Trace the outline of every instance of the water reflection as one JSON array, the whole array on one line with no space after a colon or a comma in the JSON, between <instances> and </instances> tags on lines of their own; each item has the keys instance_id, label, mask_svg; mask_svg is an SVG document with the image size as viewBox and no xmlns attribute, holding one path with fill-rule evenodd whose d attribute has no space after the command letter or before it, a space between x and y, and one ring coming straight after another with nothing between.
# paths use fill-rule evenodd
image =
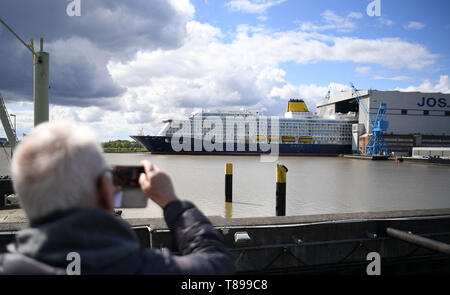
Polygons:
<instances>
[{"instance_id":1,"label":"water reflection","mask_svg":"<svg viewBox=\"0 0 450 295\"><path fill-rule=\"evenodd\" d=\"M233 203L229 202L225 202L225 212L224 217L228 219L232 218L232 213Z\"/></svg>"}]
</instances>

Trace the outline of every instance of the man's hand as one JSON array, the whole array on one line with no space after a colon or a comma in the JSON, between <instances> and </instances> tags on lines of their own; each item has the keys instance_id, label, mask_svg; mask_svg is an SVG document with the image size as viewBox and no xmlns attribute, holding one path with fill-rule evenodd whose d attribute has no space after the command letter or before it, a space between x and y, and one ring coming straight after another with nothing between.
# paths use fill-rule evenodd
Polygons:
<instances>
[{"instance_id":1,"label":"man's hand","mask_svg":"<svg viewBox=\"0 0 450 295\"><path fill-rule=\"evenodd\" d=\"M163 208L171 201L177 200L172 183L169 176L147 160L145 160L140 163L144 166L145 174L142 172L139 178L139 183L143 192L153 201Z\"/></svg>"}]
</instances>

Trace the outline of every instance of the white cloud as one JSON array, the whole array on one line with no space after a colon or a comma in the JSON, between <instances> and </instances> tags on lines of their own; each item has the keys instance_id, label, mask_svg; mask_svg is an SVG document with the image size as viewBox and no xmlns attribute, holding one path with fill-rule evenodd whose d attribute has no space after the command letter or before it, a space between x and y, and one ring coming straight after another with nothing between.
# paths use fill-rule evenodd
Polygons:
<instances>
[{"instance_id":1,"label":"white cloud","mask_svg":"<svg viewBox=\"0 0 450 295\"><path fill-rule=\"evenodd\" d=\"M26 102L19 102L15 103L7 104L6 107L9 113L16 115L16 120L17 136L19 139L23 137L23 133L28 133L33 128L34 124L34 112L32 108L33 104ZM3 125L0 128L0 137L6 138L6 134L4 131ZM14 124L14 119L15 118L11 117L11 123Z\"/></svg>"},{"instance_id":2,"label":"white cloud","mask_svg":"<svg viewBox=\"0 0 450 295\"><path fill-rule=\"evenodd\" d=\"M435 62L436 56L430 54L424 46L395 38L386 38L374 40L346 37L337 37L316 32L308 32L296 30L274 32L264 27L239 26L226 42L221 41L224 35L220 29L209 24L191 21L186 24L186 35L183 45L178 48L149 51L141 50L129 61L110 60L107 68L113 82L127 90L121 97L114 98L115 111L101 109L97 107L79 108L63 106L53 106L51 110L51 120L69 120L90 123L104 139L122 134L129 135L143 126L145 133L157 133L163 119L172 118L182 118L199 108L231 108L245 106L264 111L268 114L279 114L285 110L286 103L289 98L304 98L310 109L314 109L316 103L323 100L328 90L334 91L349 90L348 86L336 83L327 85L305 84L294 85L288 82L287 73L281 68L281 64L288 62L300 65L326 61L341 62L351 62L365 65L354 68L358 73L367 74L371 72L371 67L366 64L374 64L389 68L412 69L421 69ZM359 19L361 15L355 13L347 15L347 20ZM334 14L330 13L323 17L329 20L331 25ZM346 24L337 17L334 24Z\"/></svg>"},{"instance_id":3,"label":"white cloud","mask_svg":"<svg viewBox=\"0 0 450 295\"><path fill-rule=\"evenodd\" d=\"M376 64L389 68L421 69L433 63L435 59L423 46L394 38L372 40L344 37L337 37L316 33L296 31L273 32L263 27L239 26L230 42L222 42L223 33L217 27L192 21L187 24L187 36L184 45L176 50L139 51L134 60L124 63L111 61L107 67L114 81L127 89L127 93L120 99L123 121L127 124L145 124L155 129L159 128L162 120L170 117L182 118L199 108L215 109L220 108L230 108L246 106L272 114L279 114L285 110L286 101L290 98L300 97L306 100L310 109L314 109L316 103L324 98L328 89L349 90L347 86L339 84L321 85L294 85L288 82L287 73L279 67L282 63L289 62L300 64L307 64L323 61L332 61ZM361 66L356 69L361 73L370 73L371 66Z\"/></svg>"},{"instance_id":4,"label":"white cloud","mask_svg":"<svg viewBox=\"0 0 450 295\"><path fill-rule=\"evenodd\" d=\"M98 107L93 106L91 107L86 107L82 108L78 107L60 106L59 105L55 106L51 106L50 113L50 121L70 121L90 123L101 122L104 115L107 111Z\"/></svg>"},{"instance_id":5,"label":"white cloud","mask_svg":"<svg viewBox=\"0 0 450 295\"><path fill-rule=\"evenodd\" d=\"M327 9L322 15L322 20L317 23L302 23L302 30L272 31L264 26L255 27L247 25L238 26L235 32L227 32L227 42L223 41L224 33L216 26L187 20L182 32L186 32L180 47L142 49L127 59L95 59L94 56L101 56L105 49L87 39L75 37L51 42L48 46L64 49L65 44L76 49L58 58L59 69L68 69L67 64L81 65L77 60L83 59L96 69L101 69L102 64L109 63L105 71L96 71L94 77L87 76L93 83L91 92L95 92L95 85L105 85L109 76L112 82L126 90L119 97L112 97L108 107L85 107L51 106L51 121L66 120L89 123L104 140L109 138L126 137L142 127L146 133L156 134L164 118L184 118L198 108L238 108L244 106L278 115L284 111L288 98L304 98L311 111L315 108L316 103L323 100L328 90L332 92L350 90L348 86L337 83L311 84L291 84L288 75L282 68L282 63L291 63L299 65L321 62L346 62L355 63L355 72L368 75L372 70L371 65L397 69L422 69L435 63L437 57L429 52L426 47L397 38L365 39L353 37L338 37L323 33L327 30L350 31L356 29L356 21L364 17L362 13L354 12L342 17ZM285 1L235 1L226 4L230 10L256 14L259 20L266 21L266 10ZM173 7L188 19L193 16L195 10L188 0L179 1L170 0ZM412 86L407 89L449 89L448 76L442 76L440 82L434 86L429 80L416 87ZM32 111L18 112L18 127L32 129ZM402 76L390 78L378 76L374 78L402 81L407 78ZM80 88L67 78L66 83L81 92ZM55 71L63 77L64 71ZM54 84L52 88L62 85Z\"/></svg>"},{"instance_id":6,"label":"white cloud","mask_svg":"<svg viewBox=\"0 0 450 295\"><path fill-rule=\"evenodd\" d=\"M107 110L94 107L85 108L61 106L53 106L51 112L51 120L68 120L90 123L104 139L109 137L125 137L143 127L145 132L155 134L162 125L162 120L169 118L184 118L193 111L202 108L238 108L244 106L271 114L281 114L285 109L287 99L296 97L305 99L311 111L324 98L329 88L333 91L349 90L348 86L335 83L327 85L305 84L294 85L288 82L287 73L281 68L281 64L288 62L300 65L326 61L351 62L365 65L355 67L358 73L370 73L371 67L366 64L374 64L389 68L420 69L434 63L436 57L428 52L424 46L395 38L389 38L374 40L332 36L315 32L311 33L296 30L273 32L264 27L239 26L227 42L222 42L223 34L220 28L190 20L186 26L187 35L184 43L181 47L169 50L139 51L135 57L126 62L110 61L107 68L112 80L127 91L114 99L115 108Z\"/></svg>"},{"instance_id":7,"label":"white cloud","mask_svg":"<svg viewBox=\"0 0 450 295\"><path fill-rule=\"evenodd\" d=\"M384 17L380 17L378 18L377 18L379 23L384 26L392 27L395 24L394 21L391 20Z\"/></svg>"},{"instance_id":8,"label":"white cloud","mask_svg":"<svg viewBox=\"0 0 450 295\"><path fill-rule=\"evenodd\" d=\"M371 71L371 67L367 66L362 66L364 67L356 67L356 69L355 69L357 73L363 74L367 74Z\"/></svg>"},{"instance_id":9,"label":"white cloud","mask_svg":"<svg viewBox=\"0 0 450 295\"><path fill-rule=\"evenodd\" d=\"M190 18L192 18L195 12L195 8L190 1L191 0L169 0L169 2L174 9L181 15L186 15Z\"/></svg>"},{"instance_id":10,"label":"white cloud","mask_svg":"<svg viewBox=\"0 0 450 295\"><path fill-rule=\"evenodd\" d=\"M363 14L359 12L352 12L350 13L349 13L347 17L350 18L358 19L362 19L363 18Z\"/></svg>"},{"instance_id":11,"label":"white cloud","mask_svg":"<svg viewBox=\"0 0 450 295\"><path fill-rule=\"evenodd\" d=\"M378 76L376 76L372 79L377 80L387 80L398 81L402 81L411 79L411 77L405 76L388 77Z\"/></svg>"},{"instance_id":12,"label":"white cloud","mask_svg":"<svg viewBox=\"0 0 450 295\"><path fill-rule=\"evenodd\" d=\"M328 60L347 60L360 63L367 62L378 64L390 68L406 68L418 70L435 63L436 56L429 53L424 46L404 41L398 38L386 38L373 40L344 37L341 38L333 38L335 43Z\"/></svg>"},{"instance_id":13,"label":"white cloud","mask_svg":"<svg viewBox=\"0 0 450 295\"><path fill-rule=\"evenodd\" d=\"M267 21L268 19L269 18L265 15L260 15L256 18L259 20L263 22Z\"/></svg>"},{"instance_id":14,"label":"white cloud","mask_svg":"<svg viewBox=\"0 0 450 295\"><path fill-rule=\"evenodd\" d=\"M349 91L351 90L349 86L333 82L326 86L319 86L314 84L306 85L301 85L295 86L291 84L285 84L281 87L273 87L270 92L270 97L279 99L285 101L289 98L300 98L304 99L308 106L310 111L314 109L317 103L323 100L328 92L329 91L332 93L343 91Z\"/></svg>"},{"instance_id":15,"label":"white cloud","mask_svg":"<svg viewBox=\"0 0 450 295\"><path fill-rule=\"evenodd\" d=\"M396 88L395 90L410 92L433 92L450 93L450 80L448 75L441 75L439 81L437 84L433 84L433 82L428 79L425 80L421 85L417 86L410 86L406 88Z\"/></svg>"},{"instance_id":16,"label":"white cloud","mask_svg":"<svg viewBox=\"0 0 450 295\"><path fill-rule=\"evenodd\" d=\"M426 25L422 23L414 21L409 22L406 26L405 24L404 28L407 30L420 30L426 27Z\"/></svg>"},{"instance_id":17,"label":"white cloud","mask_svg":"<svg viewBox=\"0 0 450 295\"><path fill-rule=\"evenodd\" d=\"M287 0L231 0L225 5L232 11L237 11L254 14L265 14L266 12L270 7L278 5L286 1Z\"/></svg>"},{"instance_id":18,"label":"white cloud","mask_svg":"<svg viewBox=\"0 0 450 295\"><path fill-rule=\"evenodd\" d=\"M127 110L123 111L110 111L94 107L83 108L66 106L51 106L50 111L50 121L54 122L61 121L70 121L79 124L87 124L97 133L100 141L106 141L113 138L130 139L128 135L137 134L139 128L143 127L147 133L156 134L160 127L160 120L156 120L152 113L131 111ZM26 125L23 121L20 126L24 133L29 133L33 126L32 117L32 109L29 115L31 119Z\"/></svg>"},{"instance_id":19,"label":"white cloud","mask_svg":"<svg viewBox=\"0 0 450 295\"><path fill-rule=\"evenodd\" d=\"M339 32L348 32L353 30L356 26L355 22L352 21L352 19L359 19L363 18L362 13L358 12L351 12L345 17L340 16L330 10L327 10L321 14L322 20L321 24L315 24L311 22L306 22L301 24L300 28L304 31L315 31L336 30Z\"/></svg>"}]
</instances>

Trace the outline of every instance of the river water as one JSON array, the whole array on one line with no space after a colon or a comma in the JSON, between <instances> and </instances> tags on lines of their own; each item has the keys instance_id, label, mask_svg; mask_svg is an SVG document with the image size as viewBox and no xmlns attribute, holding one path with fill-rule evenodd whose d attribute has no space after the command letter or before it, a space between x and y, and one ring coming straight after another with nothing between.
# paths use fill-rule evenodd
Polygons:
<instances>
[{"instance_id":1,"label":"river water","mask_svg":"<svg viewBox=\"0 0 450 295\"><path fill-rule=\"evenodd\" d=\"M444 166L409 163L397 163L393 161L371 161L331 157L279 157L278 163L283 164L289 169L287 176L286 215L299 215L424 209L450 208L450 166ZM230 218L275 216L275 184L276 162L262 162L259 156L214 156L152 155L148 153L135 153L133 154L104 154L110 165L138 165L142 159L148 159L170 175L173 181L177 195L181 199L193 201L206 215L216 215ZM224 187L224 172L226 162L233 163L233 206L225 206ZM158 206L150 202L146 209L125 209L122 215L137 217L162 217L162 212ZM4 152L0 156L0 175L9 174L9 163Z\"/></svg>"},{"instance_id":2,"label":"river water","mask_svg":"<svg viewBox=\"0 0 450 295\"><path fill-rule=\"evenodd\" d=\"M299 215L423 209L450 208L450 167L434 165L409 163L397 163L393 161L372 161L331 157L279 157L278 163L285 165L287 169L286 215ZM277 162L261 162L260 157L250 156L231 157L227 156L194 156L174 155L168 156L143 154L105 154L108 161L111 165L126 164L138 164L142 159L147 159L166 171L172 178L178 198L193 201L206 215L217 215L227 217L262 217L275 215L275 178ZM225 166L227 162L233 163L233 205L228 207L224 203ZM131 214L141 216L162 216L161 210L155 204L151 204L145 209L126 209L124 215Z\"/></svg>"}]
</instances>

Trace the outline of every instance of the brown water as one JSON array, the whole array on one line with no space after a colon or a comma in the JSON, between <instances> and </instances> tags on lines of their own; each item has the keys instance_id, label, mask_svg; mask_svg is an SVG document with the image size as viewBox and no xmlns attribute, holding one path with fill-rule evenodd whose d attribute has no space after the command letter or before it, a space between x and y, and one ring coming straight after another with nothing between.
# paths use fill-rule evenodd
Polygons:
<instances>
[{"instance_id":1,"label":"brown water","mask_svg":"<svg viewBox=\"0 0 450 295\"><path fill-rule=\"evenodd\" d=\"M287 181L286 210L287 215L298 215L422 209L450 208L450 166L404 163L396 163L392 161L370 161L340 158L296 157L280 157L278 162L288 167ZM172 176L178 198L193 201L206 215L217 215L227 217L259 217L275 215L275 171L276 163L262 163L259 157L205 156L183 156L179 155L167 156L141 153L137 154L105 154L107 161L112 165L123 164L127 165L138 164L144 159L148 159ZM224 171L226 162L232 162L234 171L233 180L233 203L231 207L226 208L224 200ZM146 209L125 209L123 215L142 217L162 217L162 212L158 206L150 202ZM0 175L9 174L9 162L4 152L0 151Z\"/></svg>"},{"instance_id":2,"label":"brown water","mask_svg":"<svg viewBox=\"0 0 450 295\"><path fill-rule=\"evenodd\" d=\"M450 208L450 167L424 164L398 163L391 161L371 161L329 157L325 158L311 157L280 157L278 163L283 164L289 168L287 176L286 215L297 215L362 212L423 209ZM275 215L275 171L276 163L262 163L259 157L201 156L166 156L143 154L104 154L111 165L124 164L138 164L143 159L148 159L172 176L178 198L193 201L206 215L217 215L227 217L262 217ZM224 171L226 162L233 162L233 205L227 208L224 201ZM147 209L126 209L123 214L143 217L161 217L162 213L158 206L149 202Z\"/></svg>"}]
</instances>

